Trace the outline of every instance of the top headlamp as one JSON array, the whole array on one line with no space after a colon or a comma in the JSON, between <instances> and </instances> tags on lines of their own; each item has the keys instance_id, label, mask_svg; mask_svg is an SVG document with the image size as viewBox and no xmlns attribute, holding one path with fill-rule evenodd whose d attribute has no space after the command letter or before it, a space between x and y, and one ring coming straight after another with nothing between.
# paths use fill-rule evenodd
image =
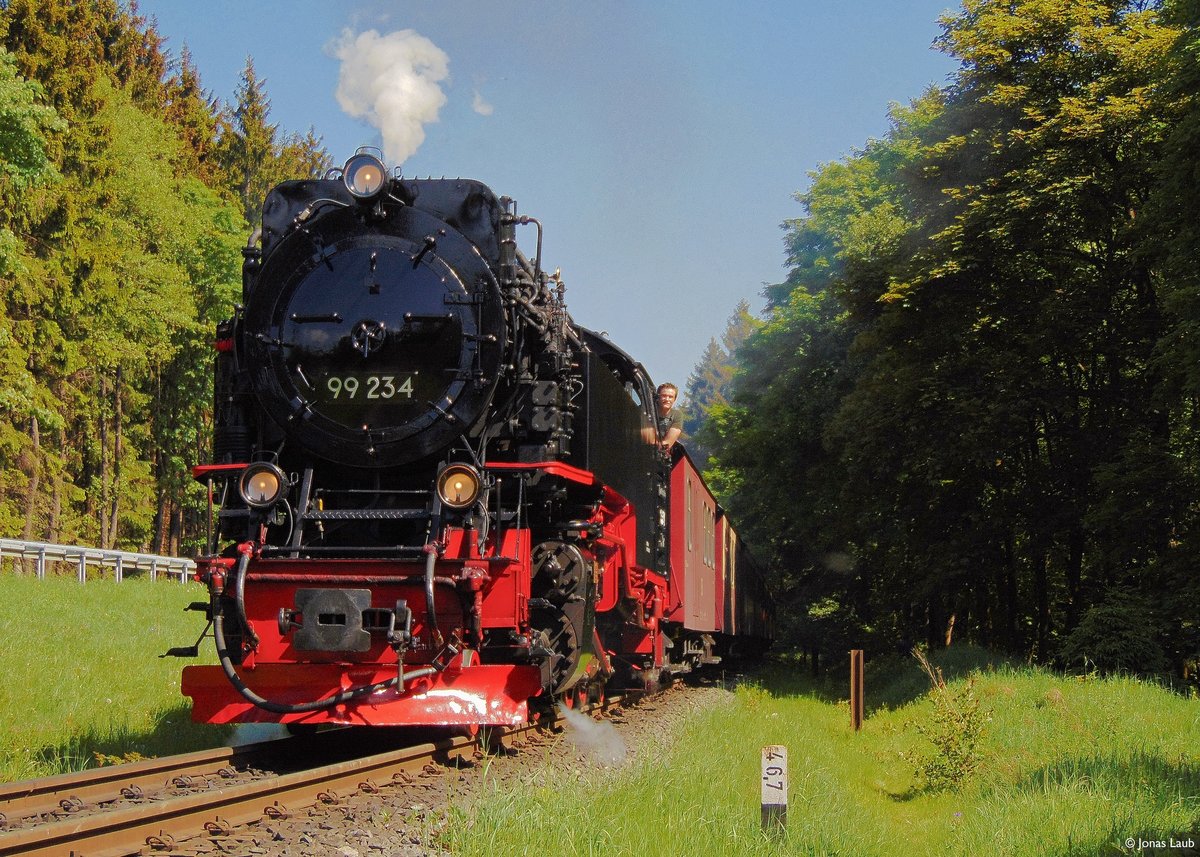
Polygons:
<instances>
[{"instance_id":1,"label":"top headlamp","mask_svg":"<svg viewBox=\"0 0 1200 857\"><path fill-rule=\"evenodd\" d=\"M369 200L379 195L387 185L387 171L382 161L372 154L360 152L347 161L343 171L343 180L350 194L360 200Z\"/></svg>"}]
</instances>

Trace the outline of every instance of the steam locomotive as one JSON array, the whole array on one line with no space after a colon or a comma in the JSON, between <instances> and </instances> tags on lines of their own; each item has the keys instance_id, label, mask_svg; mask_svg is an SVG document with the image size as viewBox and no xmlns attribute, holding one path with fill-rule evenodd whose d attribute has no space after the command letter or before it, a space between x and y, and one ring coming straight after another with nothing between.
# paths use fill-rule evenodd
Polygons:
<instances>
[{"instance_id":1,"label":"steam locomotive","mask_svg":"<svg viewBox=\"0 0 1200 857\"><path fill-rule=\"evenodd\" d=\"M602 335L577 325L566 312L562 279L541 266L542 225L475 180L404 178L366 148L323 179L287 181L271 190L244 254L242 303L216 333L213 461L192 469L209 494L209 550L198 560L196 578L208 586L209 600L191 606L206 613L220 664L187 666L181 683L197 721L307 724L504 726L521 724L560 700L573 705L614 685L654 688L665 676L770 644L771 606L760 577L685 450L661 451L653 388L644 367ZM516 233L525 226L536 230L537 251L530 260L517 246ZM172 652L195 656L199 644Z\"/></svg>"}]
</instances>

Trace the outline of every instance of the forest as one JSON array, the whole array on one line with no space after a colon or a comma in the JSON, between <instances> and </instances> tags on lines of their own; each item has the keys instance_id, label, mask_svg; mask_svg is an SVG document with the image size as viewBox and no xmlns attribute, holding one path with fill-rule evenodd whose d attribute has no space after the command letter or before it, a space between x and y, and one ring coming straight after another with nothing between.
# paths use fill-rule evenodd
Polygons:
<instances>
[{"instance_id":1,"label":"forest","mask_svg":"<svg viewBox=\"0 0 1200 857\"><path fill-rule=\"evenodd\" d=\"M1200 0L965 0L944 18L936 47L958 62L950 80L890 109L888 132L813 170L784 229L788 278L767 288L761 317L742 304L699 362L686 390L688 444L761 563L780 602L782 639L828 661L850 648L885 650L968 641L1037 661L1079 668L1162 673L1195 681L1200 649L1196 563L1200 530ZM239 296L241 251L265 190L281 179L320 175L331 163L316 129L289 131L271 123L268 89L248 59L232 104L208 94L185 47L176 57L134 3L106 0L0 0L0 535L188 555L202 539L203 506L188 467L207 458L213 329Z\"/></svg>"},{"instance_id":2,"label":"forest","mask_svg":"<svg viewBox=\"0 0 1200 857\"><path fill-rule=\"evenodd\" d=\"M1200 544L1200 38L1196 0L1117 2L1111 0L968 0L944 19L937 47L959 63L948 83L890 111L888 133L811 172L811 185L796 197L804 214L785 224L789 277L766 290L767 312L750 330L736 314L726 335L741 343L699 364L688 389L696 438L708 457L708 476L776 583L787 637L807 650L842 660L848 648L939 647L964 639L1029 659L1084 670L1125 670L1194 679L1200 647L1198 552Z\"/></svg>"},{"instance_id":3,"label":"forest","mask_svg":"<svg viewBox=\"0 0 1200 857\"><path fill-rule=\"evenodd\" d=\"M0 7L0 535L10 537L181 555L195 554L201 534L201 489L191 481L189 467L208 458L214 327L240 298L241 251L265 191L280 180L321 174L330 161L314 131L288 134L272 124L266 87L248 60L234 104L222 104L206 93L187 51L170 58L155 27L129 5L110 0L5 0Z\"/></svg>"}]
</instances>

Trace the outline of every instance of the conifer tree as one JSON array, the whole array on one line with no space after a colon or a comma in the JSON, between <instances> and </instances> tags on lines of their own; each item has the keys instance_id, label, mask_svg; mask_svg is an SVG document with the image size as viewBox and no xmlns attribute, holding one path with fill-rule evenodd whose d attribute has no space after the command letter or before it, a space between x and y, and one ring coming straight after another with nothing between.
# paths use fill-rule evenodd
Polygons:
<instances>
[{"instance_id":1,"label":"conifer tree","mask_svg":"<svg viewBox=\"0 0 1200 857\"><path fill-rule=\"evenodd\" d=\"M163 118L178 130L181 138L181 166L213 188L218 185L220 174L219 166L215 161L217 118L217 102L204 91L190 52L185 44L182 50L175 70L165 84Z\"/></svg>"},{"instance_id":2,"label":"conifer tree","mask_svg":"<svg viewBox=\"0 0 1200 857\"><path fill-rule=\"evenodd\" d=\"M732 382L737 366L737 351L747 338L758 326L757 320L750 314L748 301L742 300L728 320L719 345L713 338L689 377L681 407L685 415L683 436L690 453L702 467L710 455L702 431L713 406L728 405Z\"/></svg>"},{"instance_id":3,"label":"conifer tree","mask_svg":"<svg viewBox=\"0 0 1200 857\"><path fill-rule=\"evenodd\" d=\"M226 305L237 285L235 263L191 262L241 230L195 178L177 138L158 115L163 101L160 77L167 64L154 30L131 9L110 2L78 3L55 0L16 0L0 10L0 37L11 49L18 67L35 76L49 103L60 106L71 133L47 135L46 151L62 180L41 193L20 195L8 216L21 221L20 242L37 250L26 254L28 274L13 277L6 308L25 354L37 421L20 422L15 414L3 414L5 437L24 436L13 452L25 460L28 484L0 484L0 505L21 511L19 533L6 523L6 535L38 535L49 540L105 546L148 546L156 496L181 467L159 468L151 440L162 422L190 420L198 431L203 417L184 408L155 412L147 405L154 381L168 375L174 385L188 372L177 361L191 341L207 337L212 320L201 311L206 291L220 291ZM199 370L208 355L189 354ZM222 248L236 260L236 241ZM210 401L201 388L195 401Z\"/></svg>"},{"instance_id":4,"label":"conifer tree","mask_svg":"<svg viewBox=\"0 0 1200 857\"><path fill-rule=\"evenodd\" d=\"M269 122L270 102L265 90L265 81L260 80L255 70L252 57L248 57L236 95L236 103L224 110L218 120L217 158L223 172L227 186L241 202L247 223L255 223L259 220L263 196L276 181L277 139L277 126Z\"/></svg>"}]
</instances>

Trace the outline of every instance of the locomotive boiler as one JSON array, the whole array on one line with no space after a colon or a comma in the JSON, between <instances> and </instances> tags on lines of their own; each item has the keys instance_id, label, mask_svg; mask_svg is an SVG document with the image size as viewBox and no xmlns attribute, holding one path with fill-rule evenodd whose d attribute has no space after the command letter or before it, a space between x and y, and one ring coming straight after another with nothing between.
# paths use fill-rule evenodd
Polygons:
<instances>
[{"instance_id":1,"label":"locomotive boiler","mask_svg":"<svg viewBox=\"0 0 1200 857\"><path fill-rule=\"evenodd\" d=\"M207 613L220 665L185 667L182 685L197 721L366 724L515 725L558 700L577 701L613 682L653 687L663 673L714 660L737 640L756 645L770 638L766 594L737 545L711 494L702 509L671 502L673 484L704 487L685 453L665 456L658 445L653 388L644 367L604 337L576 324L566 311L564 284L541 265L542 225L475 180L403 178L370 151L362 150L326 179L283 182L267 195L260 224L244 251L242 304L217 331L213 459L193 472L208 487L212 533L196 577L208 586ZM703 563L686 571L682 527L704 533ZM529 259L517 246L518 229L533 233L537 249Z\"/></svg>"}]
</instances>

